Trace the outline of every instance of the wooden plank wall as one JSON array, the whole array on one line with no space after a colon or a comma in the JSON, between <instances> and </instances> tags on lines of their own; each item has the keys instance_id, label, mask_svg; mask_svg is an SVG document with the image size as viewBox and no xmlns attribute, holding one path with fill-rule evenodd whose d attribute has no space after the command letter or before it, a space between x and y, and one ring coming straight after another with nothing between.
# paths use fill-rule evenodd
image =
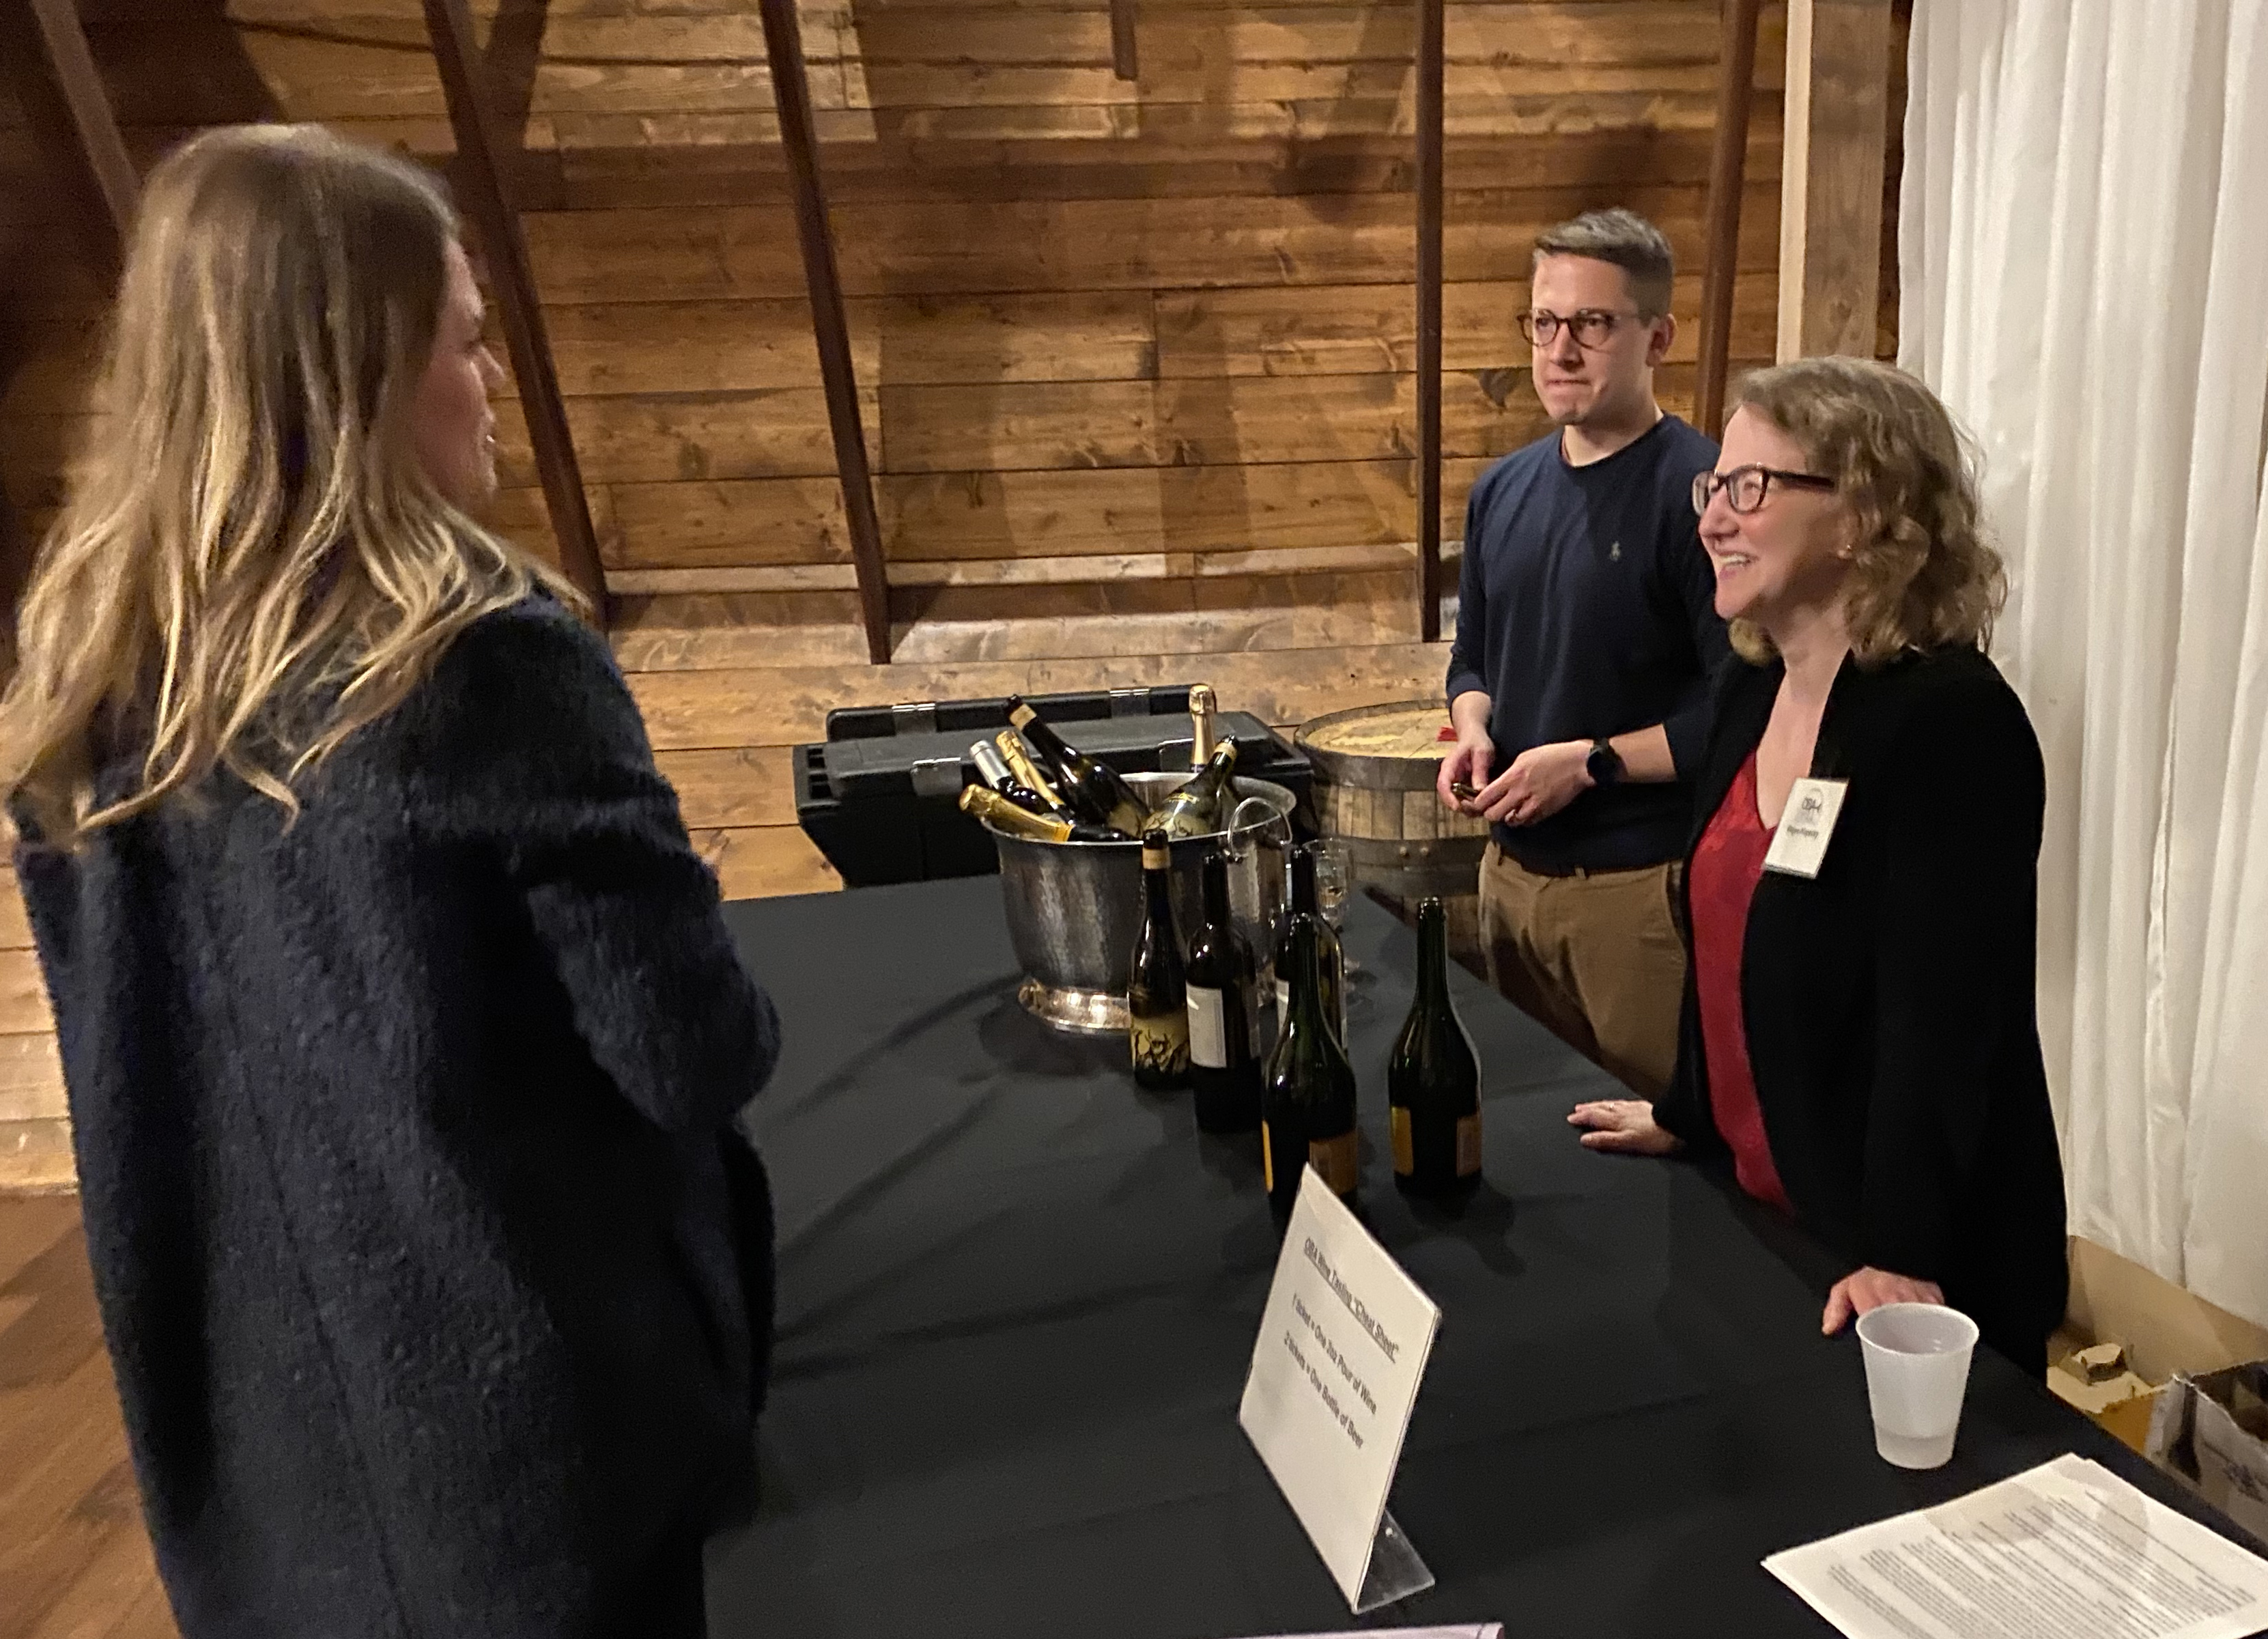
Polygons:
<instances>
[{"instance_id":1,"label":"wooden plank wall","mask_svg":"<svg viewBox=\"0 0 2268 1639\"><path fill-rule=\"evenodd\" d=\"M794 826L788 754L837 705L1204 677L1274 723L1439 687L1442 653L1416 641L1412 11L1409 4L1143 0L1138 82L1114 78L1105 0L803 0L802 21L891 576L895 664L866 665L756 12L738 0L475 0L493 92L525 145L512 166L616 609L615 645L693 826L733 895L826 889L836 878ZM1514 324L1535 230L1589 206L1627 203L1657 219L1680 254L1680 341L1661 383L1672 409L1690 401L1716 67L1718 0L1452 0L1447 11L1444 538L1454 553L1471 476L1543 429ZM210 122L267 117L317 120L446 165L450 132L416 0L82 0L92 48L139 159ZM0 483L34 530L50 517L72 441L85 433L103 300L64 233L72 207L41 188L23 113L0 84ZM1735 371L1772 351L1783 18L1766 9L1736 301ZM523 425L506 410L500 528L549 548ZM59 1094L0 1100L0 1182L29 1174L8 1147L58 1154Z\"/></svg>"}]
</instances>

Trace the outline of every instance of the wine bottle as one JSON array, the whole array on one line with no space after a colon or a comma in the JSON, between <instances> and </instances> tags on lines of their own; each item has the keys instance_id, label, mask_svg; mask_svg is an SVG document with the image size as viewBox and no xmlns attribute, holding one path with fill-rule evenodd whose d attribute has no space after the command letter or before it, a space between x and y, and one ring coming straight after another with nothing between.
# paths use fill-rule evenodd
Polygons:
<instances>
[{"instance_id":1,"label":"wine bottle","mask_svg":"<svg viewBox=\"0 0 2268 1639\"><path fill-rule=\"evenodd\" d=\"M1231 907L1226 858L1217 849L1204 856L1202 877L1203 920L1190 940L1186 971L1190 1075L1197 1123L1202 1130L1217 1133L1246 1132L1258 1126L1261 1116L1261 1069L1255 1031L1257 998L1251 948L1234 923Z\"/></svg>"},{"instance_id":2,"label":"wine bottle","mask_svg":"<svg viewBox=\"0 0 2268 1639\"><path fill-rule=\"evenodd\" d=\"M1200 837L1225 829L1227 794L1230 791L1238 749L1233 741L1219 745L1204 769L1174 791L1151 816L1149 823L1175 838Z\"/></svg>"},{"instance_id":3,"label":"wine bottle","mask_svg":"<svg viewBox=\"0 0 2268 1639\"><path fill-rule=\"evenodd\" d=\"M1018 782L1039 796L1046 810L1069 822L1073 817L1052 786L1033 761L1024 742L1013 730L1003 730L995 736L995 745Z\"/></svg>"},{"instance_id":4,"label":"wine bottle","mask_svg":"<svg viewBox=\"0 0 2268 1639\"><path fill-rule=\"evenodd\" d=\"M980 739L968 747L968 755L983 784L1028 811L1039 815L1049 815L1051 809L1037 792L1017 779L998 748L992 742Z\"/></svg>"},{"instance_id":5,"label":"wine bottle","mask_svg":"<svg viewBox=\"0 0 2268 1639\"><path fill-rule=\"evenodd\" d=\"M1394 1171L1396 1186L1407 1193L1434 1198L1459 1195L1476 1186L1481 1176L1480 1070L1476 1052L1453 1007L1448 990L1446 913L1439 898L1426 898L1419 907L1418 984L1413 1003L1389 1059L1388 1075Z\"/></svg>"},{"instance_id":6,"label":"wine bottle","mask_svg":"<svg viewBox=\"0 0 2268 1639\"><path fill-rule=\"evenodd\" d=\"M1113 827L1138 836L1146 828L1147 808L1126 781L1108 765L1075 749L1019 697L1008 697L1011 720L1052 775L1062 801L1076 816L1095 824Z\"/></svg>"},{"instance_id":7,"label":"wine bottle","mask_svg":"<svg viewBox=\"0 0 2268 1639\"><path fill-rule=\"evenodd\" d=\"M1289 904L1280 927L1273 954L1274 993L1279 1031L1289 1015L1291 964L1288 947L1293 919L1301 915L1313 917L1317 924L1325 1015L1344 1049L1346 1037L1346 989L1344 952L1337 934L1321 916L1314 845L1295 847L1291 851Z\"/></svg>"},{"instance_id":8,"label":"wine bottle","mask_svg":"<svg viewBox=\"0 0 2268 1639\"><path fill-rule=\"evenodd\" d=\"M1143 837L1144 911L1132 956L1127 999L1130 1056L1135 1081L1144 1088L1162 1090L1189 1085L1191 1035L1183 964L1175 932L1171 901L1171 860L1168 838L1153 829Z\"/></svg>"},{"instance_id":9,"label":"wine bottle","mask_svg":"<svg viewBox=\"0 0 2268 1639\"><path fill-rule=\"evenodd\" d=\"M983 785L967 785L961 790L958 806L974 816L990 822L998 830L1030 839L1050 842L1120 843L1130 839L1115 829L1071 822L1057 816L1035 814Z\"/></svg>"},{"instance_id":10,"label":"wine bottle","mask_svg":"<svg viewBox=\"0 0 2268 1639\"><path fill-rule=\"evenodd\" d=\"M964 785L958 800L961 810L990 824L995 830L1029 839L1064 843L1071 838L1074 828L1069 822L1053 816L1035 814L984 785Z\"/></svg>"},{"instance_id":11,"label":"wine bottle","mask_svg":"<svg viewBox=\"0 0 2268 1639\"><path fill-rule=\"evenodd\" d=\"M1189 703L1193 729L1189 762L1193 768L1204 768L1210 760L1219 742L1216 696L1210 685L1197 684L1189 689Z\"/></svg>"},{"instance_id":12,"label":"wine bottle","mask_svg":"<svg viewBox=\"0 0 2268 1639\"><path fill-rule=\"evenodd\" d=\"M1263 1089L1263 1173L1272 1210L1279 1222L1288 1217L1298 1194L1302 1167L1311 1163L1340 1198L1351 1201L1359 1182L1355 1074L1325 1016L1319 964L1321 919L1310 914L1292 919L1290 944L1292 975L1290 1005L1284 1029L1268 1064Z\"/></svg>"}]
</instances>

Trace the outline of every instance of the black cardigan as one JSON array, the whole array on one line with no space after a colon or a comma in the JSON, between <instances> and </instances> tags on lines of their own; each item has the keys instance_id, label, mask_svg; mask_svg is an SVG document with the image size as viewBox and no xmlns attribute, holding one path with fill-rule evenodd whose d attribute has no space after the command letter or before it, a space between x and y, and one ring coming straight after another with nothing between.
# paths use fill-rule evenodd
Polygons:
<instances>
[{"instance_id":1,"label":"black cardigan","mask_svg":"<svg viewBox=\"0 0 2268 1639\"><path fill-rule=\"evenodd\" d=\"M1846 660L1825 707L1811 774L1850 782L1844 807L1816 880L1766 872L1756 889L1747 927L1741 987L1754 1082L1775 1164L1799 1219L1852 1262L1938 1282L1997 1348L2031 1370L2043 1370L2045 1337L2063 1318L2067 1286L2062 1173L2035 1017L2036 867L2045 800L2042 754L2022 705L1989 659L1971 648L1906 655L1872 671ZM1733 661L1719 679L1709 744L1697 775L1695 844L1763 735L1785 668ZM1711 1111L1694 981L1688 976L1676 1076L1654 1109L1656 1121L1705 1155L1724 1150Z\"/></svg>"},{"instance_id":2,"label":"black cardigan","mask_svg":"<svg viewBox=\"0 0 2268 1639\"><path fill-rule=\"evenodd\" d=\"M745 1259L729 1225L735 1185L762 1196L761 1170L729 1126L777 1059L775 1015L736 962L711 874L694 853L626 689L602 643L554 603L535 599L468 627L403 705L355 736L309 781L298 822L234 780L99 833L77 857L26 847L18 861L58 1022L95 1281L158 1562L185 1635L590 1635L637 1632L655 1559L751 1486L753 1404L770 1305L768 1210L758 1199Z\"/></svg>"}]
</instances>

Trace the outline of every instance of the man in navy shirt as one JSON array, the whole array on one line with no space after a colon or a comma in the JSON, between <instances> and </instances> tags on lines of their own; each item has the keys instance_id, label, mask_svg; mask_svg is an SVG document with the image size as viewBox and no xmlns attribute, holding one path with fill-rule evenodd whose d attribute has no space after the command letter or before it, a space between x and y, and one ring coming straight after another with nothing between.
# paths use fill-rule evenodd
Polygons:
<instances>
[{"instance_id":1,"label":"man in navy shirt","mask_svg":"<svg viewBox=\"0 0 2268 1639\"><path fill-rule=\"evenodd\" d=\"M1630 211L1595 211L1545 232L1535 246L1530 308L1520 320L1532 349L1532 378L1556 432L1489 467L1470 491L1447 696L1460 740L1439 774L1442 801L1494 823L1481 875L1481 934L1494 982L1511 999L1646 1096L1663 1089L1674 1068L1685 962L1674 906L1692 802L1684 775L1697 763L1706 730L1708 679L1729 650L1690 495L1694 475L1713 468L1718 447L1656 402L1653 377L1673 343L1671 250L1659 230Z\"/></svg>"}]
</instances>

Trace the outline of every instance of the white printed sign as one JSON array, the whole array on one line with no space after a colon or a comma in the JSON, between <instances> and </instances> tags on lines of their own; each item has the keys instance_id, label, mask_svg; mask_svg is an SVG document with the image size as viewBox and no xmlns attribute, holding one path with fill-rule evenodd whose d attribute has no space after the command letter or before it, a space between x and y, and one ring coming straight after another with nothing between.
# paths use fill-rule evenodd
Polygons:
<instances>
[{"instance_id":1,"label":"white printed sign","mask_svg":"<svg viewBox=\"0 0 2268 1639\"><path fill-rule=\"evenodd\" d=\"M1309 1166L1305 1170L1263 1318L1238 1419L1353 1610L1371 1608L1360 1601L1403 1442L1440 1319L1440 1311Z\"/></svg>"}]
</instances>

